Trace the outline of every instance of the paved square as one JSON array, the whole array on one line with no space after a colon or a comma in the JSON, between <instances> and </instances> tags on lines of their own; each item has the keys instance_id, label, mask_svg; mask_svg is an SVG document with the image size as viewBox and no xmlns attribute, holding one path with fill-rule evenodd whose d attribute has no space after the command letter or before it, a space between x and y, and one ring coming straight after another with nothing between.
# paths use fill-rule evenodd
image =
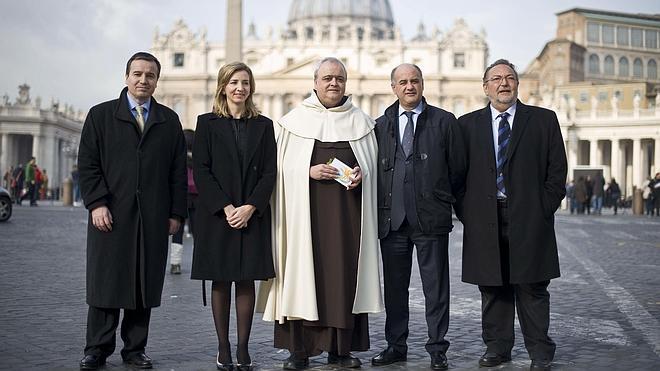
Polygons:
<instances>
[{"instance_id":1,"label":"paved square","mask_svg":"<svg viewBox=\"0 0 660 371\"><path fill-rule=\"evenodd\" d=\"M557 217L558 240L562 277L551 282L551 335L558 345L553 370L660 370L660 218L637 217L628 215L572 216L560 213ZM76 370L83 351L87 308L85 301L85 241L87 214L84 209L43 205L37 208L17 207L11 220L0 225L0 259L2 271L0 286L0 370ZM201 282L189 280L193 240L185 238L183 273L180 277L167 274L161 307L153 309L147 353L154 359L154 368L162 370L215 370L214 358L217 346L210 307L202 307ZM451 313L448 340L452 343L447 353L451 370L479 370L477 360L485 350L480 335L480 297L477 287L460 282L462 226L458 222L450 239ZM371 351L356 354L364 362L363 369L396 370L428 370L430 360L424 349L426 331L421 283L415 269L410 291L411 316L408 363L376 368L370 365L370 358L384 348L384 314L370 315ZM288 353L272 348L273 327L256 314L251 339L251 356L260 370L279 370ZM529 362L518 327L512 362L492 369L503 370L529 369ZM126 370L118 353L122 344L118 336L117 348L104 368L110 370ZM312 359L313 370L332 370L323 355ZM235 328L229 336L235 342Z\"/></svg>"}]
</instances>

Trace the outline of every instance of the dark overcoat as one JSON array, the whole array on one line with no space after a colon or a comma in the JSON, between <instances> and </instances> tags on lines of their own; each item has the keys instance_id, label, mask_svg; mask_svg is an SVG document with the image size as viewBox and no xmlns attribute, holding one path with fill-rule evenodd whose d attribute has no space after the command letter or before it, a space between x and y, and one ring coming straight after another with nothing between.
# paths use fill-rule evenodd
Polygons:
<instances>
[{"instance_id":1,"label":"dark overcoat","mask_svg":"<svg viewBox=\"0 0 660 371\"><path fill-rule=\"evenodd\" d=\"M179 118L175 112L152 99L144 134L140 133L135 119L130 111L125 87L118 99L102 103L90 109L83 127L78 156L80 187L85 206L90 212L87 235L87 303L94 307L136 309L136 287L140 287L144 307L154 307L160 305L168 248L169 217L183 220L187 215L186 195L187 189L185 140ZM91 221L91 210L105 204L113 216L112 232L102 232L95 228Z\"/></svg>"},{"instance_id":2,"label":"dark overcoat","mask_svg":"<svg viewBox=\"0 0 660 371\"><path fill-rule=\"evenodd\" d=\"M273 260L271 246L271 224L270 199L276 179L276 145L272 120L260 115L247 121L247 146L241 168L235 136L230 119L211 113L198 116L193 151L193 171L195 183L199 193L196 211L193 263L191 278L222 281L265 280L274 277ZM235 229L229 226L223 208L230 204L236 207L248 204L255 206L256 210L244 229Z\"/></svg>"},{"instance_id":3,"label":"dark overcoat","mask_svg":"<svg viewBox=\"0 0 660 371\"><path fill-rule=\"evenodd\" d=\"M509 249L510 283L526 283L537 282L559 277L560 273L554 225L554 214L565 194L567 163L562 136L557 118L553 111L533 106L527 106L518 101L512 129L512 137L508 149L504 173L505 185L507 192L509 219ZM464 282L488 286L502 286L502 271L498 238L498 224L496 191L496 167L490 106L462 116L459 121L467 156L468 169L464 193L457 198L456 213L464 225L463 244L462 278Z\"/></svg>"},{"instance_id":4,"label":"dark overcoat","mask_svg":"<svg viewBox=\"0 0 660 371\"><path fill-rule=\"evenodd\" d=\"M424 98L424 108L418 118L414 135L412 160L413 162L413 178L419 227L424 234L440 234L449 233L452 229L452 205L455 201L455 195L463 186L465 174L465 156L456 118L453 114L428 104ZM379 239L386 238L391 228L391 214L393 181L396 149L399 142L399 105L398 100L385 110L384 115L378 118L375 130L379 147L378 164L378 207Z\"/></svg>"}]
</instances>

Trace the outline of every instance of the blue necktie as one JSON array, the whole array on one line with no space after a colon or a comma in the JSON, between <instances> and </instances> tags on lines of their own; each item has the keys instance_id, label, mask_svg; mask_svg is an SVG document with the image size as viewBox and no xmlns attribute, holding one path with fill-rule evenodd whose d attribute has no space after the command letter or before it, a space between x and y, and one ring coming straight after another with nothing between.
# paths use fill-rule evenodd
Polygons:
<instances>
[{"instance_id":1,"label":"blue necktie","mask_svg":"<svg viewBox=\"0 0 660 371\"><path fill-rule=\"evenodd\" d=\"M404 113L408 119L403 135L401 143L402 144L402 148L406 157L410 156L413 150L414 128L413 120L413 116L414 112L410 111L405 111Z\"/></svg>"},{"instance_id":2,"label":"blue necktie","mask_svg":"<svg viewBox=\"0 0 660 371\"><path fill-rule=\"evenodd\" d=\"M511 133L510 125L507 119L509 113L505 112L497 116L502 120L500 120L498 130L498 140L497 163L497 189L506 196L506 190L504 182L504 168L507 158L507 149L510 138L510 131Z\"/></svg>"}]
</instances>

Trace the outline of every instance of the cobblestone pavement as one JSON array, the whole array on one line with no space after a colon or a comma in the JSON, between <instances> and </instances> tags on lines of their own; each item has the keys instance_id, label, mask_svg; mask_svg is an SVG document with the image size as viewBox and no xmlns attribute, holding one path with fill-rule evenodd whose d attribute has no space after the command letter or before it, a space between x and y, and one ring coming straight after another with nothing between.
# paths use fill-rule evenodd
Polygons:
<instances>
[{"instance_id":1,"label":"cobblestone pavement","mask_svg":"<svg viewBox=\"0 0 660 371\"><path fill-rule=\"evenodd\" d=\"M635 217L630 215L576 216L561 214L556 216L562 276L551 283L551 335L558 345L553 368L559 370L658 370L660 366L660 218ZM86 211L80 208L42 206L37 208L17 207L11 221L0 224L0 258L3 279L0 284L0 369L15 370L31 369L76 370L83 351L87 307L85 303L85 245ZM153 310L147 353L154 359L154 368L161 370L214 370L216 342L210 307L202 307L200 282L189 280L192 247L190 238L185 238L184 273L178 276L167 274L161 307ZM447 354L451 370L479 370L477 360L484 350L480 335L480 298L477 287L460 282L462 226L458 223L450 239L451 315L448 339L452 344ZM423 349L426 338L423 297L418 274L415 270L410 291L411 314L408 362L387 367L373 368L369 359L384 347L384 314L370 315L371 351L355 354L363 360L363 369L398 370L421 370L429 368L429 358ZM278 370L288 354L272 347L272 323L262 322L257 314L254 322L251 343L251 355L259 370ZM522 370L530 366L518 327L512 361L493 370ZM118 338L117 351L109 358L105 370L125 370L118 352L122 344ZM323 355L311 359L314 370L332 370Z\"/></svg>"}]
</instances>

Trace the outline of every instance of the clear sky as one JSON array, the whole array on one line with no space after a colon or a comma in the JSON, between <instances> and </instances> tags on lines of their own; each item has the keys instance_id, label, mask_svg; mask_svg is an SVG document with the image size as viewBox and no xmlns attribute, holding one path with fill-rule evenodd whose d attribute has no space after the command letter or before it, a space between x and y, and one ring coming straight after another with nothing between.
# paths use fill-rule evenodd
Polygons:
<instances>
[{"instance_id":1,"label":"clear sky","mask_svg":"<svg viewBox=\"0 0 660 371\"><path fill-rule=\"evenodd\" d=\"M76 109L86 110L96 103L115 98L124 84L124 63L133 52L150 48L156 26L163 32L170 31L175 21L181 17L194 32L205 26L208 30L208 40L221 42L224 36L226 0L56 0L0 0L0 13L3 19L0 23L0 72L0 95L8 93L13 102L17 94L19 85L25 82L31 85L31 97L42 96L43 106L48 105L52 98L58 98L61 104L73 104ZM464 18L474 31L485 29L490 50L489 62L502 57L509 59L523 70L541 50L545 43L554 37L556 26L555 13L576 7L636 13L660 14L660 0L538 0L516 1L511 0L489 1L463 0L390 0L395 22L401 29L405 40L413 36L421 20L429 33L435 25L442 31L448 31L456 18ZM286 25L290 0L244 0L244 27L253 20L262 36L270 25L275 30Z\"/></svg>"}]
</instances>

